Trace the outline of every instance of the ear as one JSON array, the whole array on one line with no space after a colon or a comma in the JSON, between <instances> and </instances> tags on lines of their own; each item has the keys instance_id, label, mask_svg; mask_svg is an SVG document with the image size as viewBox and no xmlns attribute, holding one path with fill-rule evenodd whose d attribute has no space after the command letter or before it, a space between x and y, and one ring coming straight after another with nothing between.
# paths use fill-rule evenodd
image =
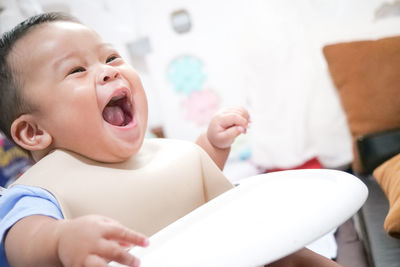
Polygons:
<instances>
[{"instance_id":1,"label":"ear","mask_svg":"<svg viewBox=\"0 0 400 267\"><path fill-rule=\"evenodd\" d=\"M14 121L11 126L11 134L14 142L23 148L29 151L34 151L43 150L49 147L52 142L52 136L44 129L38 124L32 115L28 114L23 114Z\"/></svg>"}]
</instances>

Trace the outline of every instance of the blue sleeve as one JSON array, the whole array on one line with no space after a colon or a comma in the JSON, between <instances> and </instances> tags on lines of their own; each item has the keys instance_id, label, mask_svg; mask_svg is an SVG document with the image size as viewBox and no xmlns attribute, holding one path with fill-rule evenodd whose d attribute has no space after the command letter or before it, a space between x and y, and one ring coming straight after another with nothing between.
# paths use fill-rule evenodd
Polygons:
<instances>
[{"instance_id":1,"label":"blue sleeve","mask_svg":"<svg viewBox=\"0 0 400 267\"><path fill-rule=\"evenodd\" d=\"M0 266L8 266L7 260L5 255L4 242L5 236L10 228L12 226L18 221L23 218L32 215L43 215L58 219L62 219L63 217L60 207L56 199L46 190L36 187L30 187L18 185L5 191L5 192L0 198L0 233L1 237L0 250Z\"/></svg>"}]
</instances>

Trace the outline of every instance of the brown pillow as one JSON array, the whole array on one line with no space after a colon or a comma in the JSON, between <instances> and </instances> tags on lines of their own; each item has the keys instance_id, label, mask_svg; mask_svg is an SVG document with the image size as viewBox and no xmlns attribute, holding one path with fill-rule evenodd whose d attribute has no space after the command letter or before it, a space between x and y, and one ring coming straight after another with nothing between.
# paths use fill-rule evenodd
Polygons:
<instances>
[{"instance_id":1,"label":"brown pillow","mask_svg":"<svg viewBox=\"0 0 400 267\"><path fill-rule=\"evenodd\" d=\"M388 199L389 203L389 210L384 223L384 227L388 234L396 238L400 238L400 154L396 155L398 156L393 157L375 169L373 174L376 179L386 195Z\"/></svg>"},{"instance_id":2,"label":"brown pillow","mask_svg":"<svg viewBox=\"0 0 400 267\"><path fill-rule=\"evenodd\" d=\"M356 153L355 141L358 137L364 134L400 127L400 36L368 41L358 41L328 45L323 48L323 52L327 62L332 79L339 93L340 100L345 112L349 126L353 139L353 169L357 172L362 173L362 169L357 152Z\"/></svg>"}]
</instances>

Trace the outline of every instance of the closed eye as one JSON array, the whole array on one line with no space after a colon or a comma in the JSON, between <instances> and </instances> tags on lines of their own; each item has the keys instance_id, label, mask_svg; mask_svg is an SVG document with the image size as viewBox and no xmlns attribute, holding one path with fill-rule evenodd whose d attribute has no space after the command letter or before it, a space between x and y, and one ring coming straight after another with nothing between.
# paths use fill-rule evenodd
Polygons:
<instances>
[{"instance_id":1,"label":"closed eye","mask_svg":"<svg viewBox=\"0 0 400 267\"><path fill-rule=\"evenodd\" d=\"M113 55L109 56L106 60L106 63L109 63L118 59L119 59L121 58L117 55Z\"/></svg>"},{"instance_id":2,"label":"closed eye","mask_svg":"<svg viewBox=\"0 0 400 267\"><path fill-rule=\"evenodd\" d=\"M68 74L69 75L77 73L86 71L87 70L83 67L79 67L81 66L77 67L76 67L71 70Z\"/></svg>"}]
</instances>

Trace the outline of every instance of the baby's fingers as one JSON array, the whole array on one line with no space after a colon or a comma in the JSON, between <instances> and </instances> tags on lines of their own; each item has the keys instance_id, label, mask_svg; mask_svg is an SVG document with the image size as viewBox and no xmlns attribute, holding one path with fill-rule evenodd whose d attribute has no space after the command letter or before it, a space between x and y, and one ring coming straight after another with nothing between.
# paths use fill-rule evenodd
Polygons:
<instances>
[{"instance_id":1,"label":"baby's fingers","mask_svg":"<svg viewBox=\"0 0 400 267\"><path fill-rule=\"evenodd\" d=\"M223 139L232 139L231 143L232 142L233 142L235 137L236 138L239 135L243 133L246 133L246 128L241 126L233 126L220 133L220 138Z\"/></svg>"},{"instance_id":2,"label":"baby's fingers","mask_svg":"<svg viewBox=\"0 0 400 267\"><path fill-rule=\"evenodd\" d=\"M232 127L239 126L242 128L247 128L249 123L248 119L244 117L234 113L230 113L232 114L226 114L224 118L221 122L221 127L225 128L223 129L228 129Z\"/></svg>"},{"instance_id":3,"label":"baby's fingers","mask_svg":"<svg viewBox=\"0 0 400 267\"><path fill-rule=\"evenodd\" d=\"M108 265L108 264L104 259L99 256L91 254L87 256L85 262L83 264L84 267L94 267L92 266L101 267L107 267Z\"/></svg>"},{"instance_id":4,"label":"baby's fingers","mask_svg":"<svg viewBox=\"0 0 400 267\"><path fill-rule=\"evenodd\" d=\"M148 246L149 242L148 238L145 236L121 225L115 224L117 225L111 225L108 229L104 236L105 238L114 240L122 244L129 244L141 246Z\"/></svg>"},{"instance_id":5,"label":"baby's fingers","mask_svg":"<svg viewBox=\"0 0 400 267\"><path fill-rule=\"evenodd\" d=\"M99 245L97 249L97 253L100 257L108 260L109 261L114 261L127 266L131 266L136 267L140 265L140 260L131 254L129 252L125 247L121 246L117 243L112 241L106 240L102 240Z\"/></svg>"},{"instance_id":6,"label":"baby's fingers","mask_svg":"<svg viewBox=\"0 0 400 267\"><path fill-rule=\"evenodd\" d=\"M224 114L228 114L233 113L238 115L248 120L250 119L250 116L246 108L238 106L240 107L227 108L221 111L223 112L220 113Z\"/></svg>"}]
</instances>

